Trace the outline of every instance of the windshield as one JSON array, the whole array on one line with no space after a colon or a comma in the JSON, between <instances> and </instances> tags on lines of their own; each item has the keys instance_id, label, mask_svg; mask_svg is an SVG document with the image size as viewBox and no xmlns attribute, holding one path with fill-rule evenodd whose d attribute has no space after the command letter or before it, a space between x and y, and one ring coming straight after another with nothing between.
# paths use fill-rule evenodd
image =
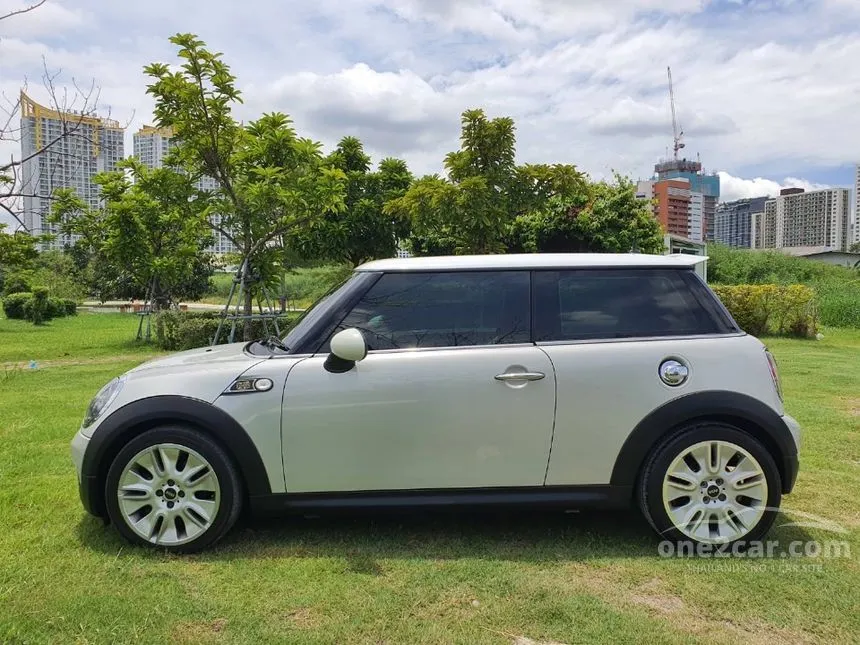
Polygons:
<instances>
[{"instance_id":1,"label":"windshield","mask_svg":"<svg viewBox=\"0 0 860 645\"><path fill-rule=\"evenodd\" d=\"M288 348L292 349L296 344L297 340L303 336L306 330L313 326L325 313L326 308L321 306L340 290L347 288L349 284L359 278L359 273L354 273L347 278L334 286L324 295L302 313L289 333L284 337L283 342Z\"/></svg>"}]
</instances>

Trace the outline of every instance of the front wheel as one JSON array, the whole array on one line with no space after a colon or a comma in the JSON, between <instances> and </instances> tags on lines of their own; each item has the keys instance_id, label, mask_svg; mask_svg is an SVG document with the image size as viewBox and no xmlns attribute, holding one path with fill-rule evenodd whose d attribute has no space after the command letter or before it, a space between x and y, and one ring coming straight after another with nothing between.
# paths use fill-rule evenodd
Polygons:
<instances>
[{"instance_id":1,"label":"front wheel","mask_svg":"<svg viewBox=\"0 0 860 645\"><path fill-rule=\"evenodd\" d=\"M239 478L229 456L205 435L193 429L170 426L150 430L136 437L122 448L110 466L106 482L107 513L119 532L131 542L178 552L194 552L211 545L229 531L239 515L242 498Z\"/></svg>"},{"instance_id":2,"label":"front wheel","mask_svg":"<svg viewBox=\"0 0 860 645\"><path fill-rule=\"evenodd\" d=\"M639 502L646 519L664 539L715 545L727 545L742 541L747 543L761 538L774 522L781 500L781 482L779 472L771 455L756 439L735 427L716 423L704 423L684 429L659 446L648 461L639 484Z\"/></svg>"}]
</instances>

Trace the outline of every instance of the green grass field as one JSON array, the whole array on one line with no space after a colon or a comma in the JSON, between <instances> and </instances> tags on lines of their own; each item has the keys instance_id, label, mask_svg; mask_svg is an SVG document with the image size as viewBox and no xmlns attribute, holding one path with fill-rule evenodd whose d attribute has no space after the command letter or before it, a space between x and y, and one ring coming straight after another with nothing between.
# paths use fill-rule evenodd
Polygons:
<instances>
[{"instance_id":1,"label":"green grass field","mask_svg":"<svg viewBox=\"0 0 860 645\"><path fill-rule=\"evenodd\" d=\"M294 519L241 525L215 549L195 556L171 556L128 546L111 528L82 512L68 446L91 396L105 381L150 356L153 350L131 342L137 325L132 317L102 314L55 321L41 329L13 321L0 321L0 464L0 643L525 643L554 641L560 643L847 643L860 641L860 516L856 501L860 485L860 332L824 329L824 341L773 340L769 343L781 364L788 409L806 428L801 475L776 525L803 519L798 513L812 513L845 528L843 535L818 528L776 527L771 539L847 542L851 557L706 560L658 557L658 541L637 514L586 513ZM32 358L43 363L37 370L12 366Z\"/></svg>"}]
</instances>

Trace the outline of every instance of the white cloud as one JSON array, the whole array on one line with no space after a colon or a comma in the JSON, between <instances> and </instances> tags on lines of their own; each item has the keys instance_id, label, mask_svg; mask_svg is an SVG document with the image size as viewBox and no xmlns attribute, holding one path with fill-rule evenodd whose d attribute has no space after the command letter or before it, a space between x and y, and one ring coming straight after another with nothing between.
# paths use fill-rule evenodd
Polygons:
<instances>
[{"instance_id":1,"label":"white cloud","mask_svg":"<svg viewBox=\"0 0 860 645\"><path fill-rule=\"evenodd\" d=\"M0 37L13 35L19 38L35 37L47 35L54 35L81 26L87 18L82 10L70 8L53 0L36 9L0 21ZM20 11L35 4L36 0L0 0L0 16L5 16L14 12Z\"/></svg>"},{"instance_id":2,"label":"white cloud","mask_svg":"<svg viewBox=\"0 0 860 645\"><path fill-rule=\"evenodd\" d=\"M767 196L774 197L778 195L780 190L786 188L802 188L807 191L825 189L831 186L793 177L788 177L779 182L759 177L752 179L746 179L734 176L723 170L718 173L720 179L721 201L731 201L739 199Z\"/></svg>"},{"instance_id":3,"label":"white cloud","mask_svg":"<svg viewBox=\"0 0 860 645\"><path fill-rule=\"evenodd\" d=\"M131 131L151 119L142 66L152 60L176 60L168 35L192 30L223 55L236 74L245 99L236 114L246 120L275 109L291 114L300 133L332 145L346 133L362 137L374 155L402 155L418 173L440 171L444 153L457 148L460 111L483 106L490 116L509 115L516 118L520 160L570 162L600 178L615 170L637 177L648 177L657 158L664 155L672 140L665 66L673 65L679 116L690 156L699 152L706 167L733 169L722 178L725 198L772 193L794 181L785 175L826 177L829 169L857 161L860 156L860 39L860 2L853 0L751 0L737 4L719 0L320 0L258 0L253 12L226 0L183 0L181 12L170 0L151 0L145 4L96 0L51 0L31 15L0 22L0 90L13 97L26 77L37 99L42 55L52 68L63 67L63 79L85 83L95 77L101 88L101 101L121 123L131 119ZM0 0L0 12L13 2Z\"/></svg>"}]
</instances>

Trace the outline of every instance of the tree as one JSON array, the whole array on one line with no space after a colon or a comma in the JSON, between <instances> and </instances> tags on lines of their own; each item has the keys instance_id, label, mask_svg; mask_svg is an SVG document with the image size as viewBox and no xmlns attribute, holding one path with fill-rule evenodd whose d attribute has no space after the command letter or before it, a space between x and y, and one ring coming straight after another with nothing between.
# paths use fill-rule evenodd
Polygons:
<instances>
[{"instance_id":1,"label":"tree","mask_svg":"<svg viewBox=\"0 0 860 645\"><path fill-rule=\"evenodd\" d=\"M510 228L509 249L521 252L638 252L656 254L663 250L663 235L659 224L653 216L648 202L636 198L635 187L630 180L616 175L614 183L602 182L590 184L581 193L551 197L544 208L518 216Z\"/></svg>"},{"instance_id":2,"label":"tree","mask_svg":"<svg viewBox=\"0 0 860 645\"><path fill-rule=\"evenodd\" d=\"M129 292L144 293L156 310L169 307L184 296L199 295L208 283L211 267L203 249L212 241L206 217L208 197L201 194L187 175L169 168L149 169L134 159L120 161L120 170L97 174L93 181L100 187L103 202L100 208L92 209L70 189L58 190L51 218L64 233L79 235L82 244L92 252L97 262L96 275L107 279L115 295Z\"/></svg>"},{"instance_id":3,"label":"tree","mask_svg":"<svg viewBox=\"0 0 860 645\"><path fill-rule=\"evenodd\" d=\"M323 259L355 266L371 259L391 257L395 254L398 240L405 238L409 233L408 220L385 212L384 207L387 202L402 196L410 186L412 177L405 162L394 158L383 159L375 172L371 172L371 158L365 153L360 139L348 136L343 138L328 159L329 164L343 172L346 178L344 208L328 211L315 225L298 231L288 243L300 251L305 258Z\"/></svg>"},{"instance_id":4,"label":"tree","mask_svg":"<svg viewBox=\"0 0 860 645\"><path fill-rule=\"evenodd\" d=\"M513 120L507 117L488 119L482 110L468 110L462 114L461 149L446 156L444 164L447 172L446 179L437 175L427 176L415 182L403 197L393 199L386 207L386 213L408 218L412 226L411 246L413 253L496 253L505 251L507 231L517 216L541 207L552 198L566 196L580 191L586 179L574 166L561 164L551 165L537 164L517 166L515 162L515 126Z\"/></svg>"},{"instance_id":5,"label":"tree","mask_svg":"<svg viewBox=\"0 0 860 645\"><path fill-rule=\"evenodd\" d=\"M178 55L184 62L176 71L161 62L148 65L144 72L153 80L147 90L155 99L155 118L159 126L172 128L177 144L174 160L193 177L208 176L217 180L219 189L209 197L209 214L220 215L220 224L214 226L237 246L242 258L239 277L244 291L244 315L252 314L254 277L274 273L278 254L271 247L299 229L311 226L327 212L343 208L345 175L341 170L326 164L319 143L297 136L288 116L278 113L267 114L243 128L232 116L232 106L242 101L234 77L220 55L207 50L204 42L191 34L178 34L169 40L179 48ZM245 339L252 335L249 319L245 325Z\"/></svg>"},{"instance_id":6,"label":"tree","mask_svg":"<svg viewBox=\"0 0 860 645\"><path fill-rule=\"evenodd\" d=\"M38 254L36 248L36 239L27 233L19 231L11 234L5 232L7 225L0 223L0 291L4 290L6 281L10 275L32 269Z\"/></svg>"}]
</instances>

